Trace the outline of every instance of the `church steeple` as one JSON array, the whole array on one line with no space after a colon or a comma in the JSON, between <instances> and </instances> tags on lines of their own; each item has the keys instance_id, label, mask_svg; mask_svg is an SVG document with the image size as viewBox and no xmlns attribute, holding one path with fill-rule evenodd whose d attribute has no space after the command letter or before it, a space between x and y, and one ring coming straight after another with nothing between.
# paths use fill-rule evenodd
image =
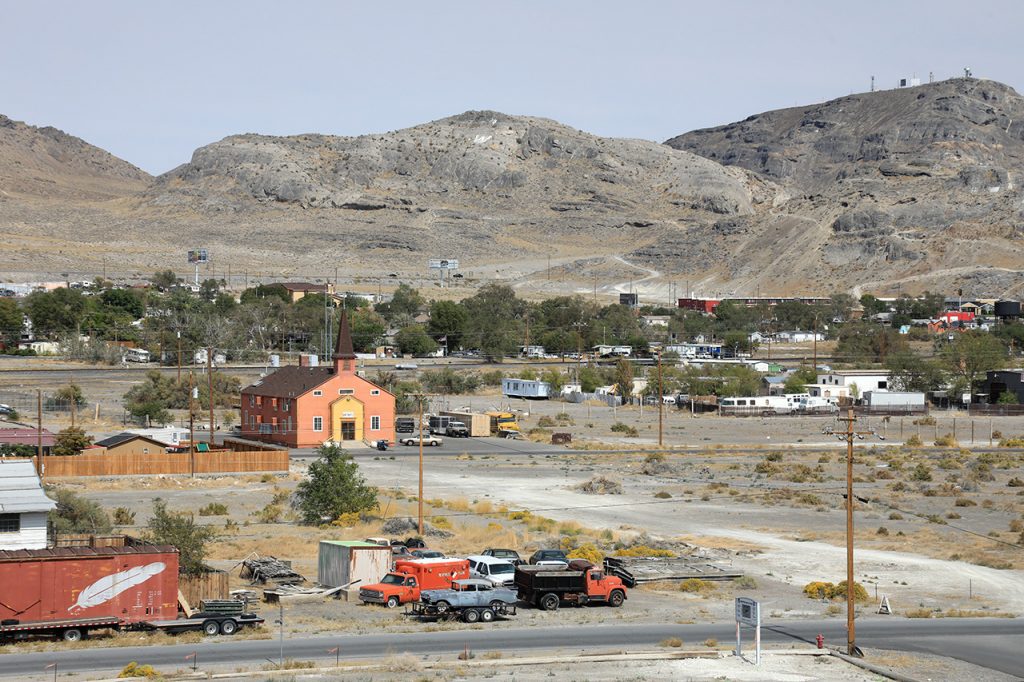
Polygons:
<instances>
[{"instance_id":1,"label":"church steeple","mask_svg":"<svg viewBox=\"0 0 1024 682\"><path fill-rule=\"evenodd\" d=\"M336 372L345 371L352 371L352 365L351 361L356 359L347 318L347 312L343 306L341 313L339 328L333 359Z\"/></svg>"}]
</instances>

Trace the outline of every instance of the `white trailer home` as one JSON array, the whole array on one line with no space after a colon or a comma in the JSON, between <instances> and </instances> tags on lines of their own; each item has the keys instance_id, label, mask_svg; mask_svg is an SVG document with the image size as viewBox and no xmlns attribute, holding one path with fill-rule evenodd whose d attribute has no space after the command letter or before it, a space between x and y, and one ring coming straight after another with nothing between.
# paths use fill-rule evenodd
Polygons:
<instances>
[{"instance_id":1,"label":"white trailer home","mask_svg":"<svg viewBox=\"0 0 1024 682\"><path fill-rule=\"evenodd\" d=\"M724 398L719 401L719 412L723 415L748 416L782 414L787 414L794 411L796 406L793 400L786 396L747 396L745 397L734 397Z\"/></svg>"},{"instance_id":2,"label":"white trailer home","mask_svg":"<svg viewBox=\"0 0 1024 682\"><path fill-rule=\"evenodd\" d=\"M537 380L527 380L515 378L502 378L502 392L505 397L509 397L535 399L547 399L551 397L551 388L549 383Z\"/></svg>"}]
</instances>

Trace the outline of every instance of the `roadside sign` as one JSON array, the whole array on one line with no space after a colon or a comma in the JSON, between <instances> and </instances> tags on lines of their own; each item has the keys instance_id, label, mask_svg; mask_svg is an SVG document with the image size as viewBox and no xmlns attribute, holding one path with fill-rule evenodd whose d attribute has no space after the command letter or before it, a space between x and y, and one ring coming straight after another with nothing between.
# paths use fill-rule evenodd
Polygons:
<instances>
[{"instance_id":1,"label":"roadside sign","mask_svg":"<svg viewBox=\"0 0 1024 682\"><path fill-rule=\"evenodd\" d=\"M208 262L208 249L195 249L188 251L188 262L191 264L199 264Z\"/></svg>"},{"instance_id":2,"label":"roadside sign","mask_svg":"<svg viewBox=\"0 0 1024 682\"><path fill-rule=\"evenodd\" d=\"M742 657L742 650L741 627L745 625L755 628L755 650L754 665L760 664L761 640L760 603L750 598L742 597L735 599L736 641L736 655Z\"/></svg>"},{"instance_id":3,"label":"roadside sign","mask_svg":"<svg viewBox=\"0 0 1024 682\"><path fill-rule=\"evenodd\" d=\"M428 266L430 269L451 270L459 269L459 261L456 259L429 259Z\"/></svg>"}]
</instances>

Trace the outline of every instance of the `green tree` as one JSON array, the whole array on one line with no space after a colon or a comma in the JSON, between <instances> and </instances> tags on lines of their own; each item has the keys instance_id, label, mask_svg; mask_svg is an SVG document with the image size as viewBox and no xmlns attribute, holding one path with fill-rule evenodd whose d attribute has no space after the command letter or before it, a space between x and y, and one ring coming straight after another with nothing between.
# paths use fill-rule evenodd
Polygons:
<instances>
[{"instance_id":1,"label":"green tree","mask_svg":"<svg viewBox=\"0 0 1024 682\"><path fill-rule=\"evenodd\" d=\"M272 298L276 298L285 303L291 303L291 296L286 288L279 284L271 284L267 285L259 284L254 287L244 290L240 297L241 303L247 304L260 299Z\"/></svg>"},{"instance_id":2,"label":"green tree","mask_svg":"<svg viewBox=\"0 0 1024 682\"><path fill-rule=\"evenodd\" d=\"M566 381L566 375L556 368L548 368L541 373L541 380L549 384L552 393L555 395L559 394Z\"/></svg>"},{"instance_id":3,"label":"green tree","mask_svg":"<svg viewBox=\"0 0 1024 682\"><path fill-rule=\"evenodd\" d=\"M155 272L150 278L151 284L160 290L165 291L170 289L176 285L178 281L176 274L171 269L164 270Z\"/></svg>"},{"instance_id":4,"label":"green tree","mask_svg":"<svg viewBox=\"0 0 1024 682\"><path fill-rule=\"evenodd\" d=\"M457 302L440 300L431 302L430 311L430 319L428 325L428 333L435 339L446 338L446 347L451 348L461 348L463 344L463 337L467 316L466 310Z\"/></svg>"},{"instance_id":5,"label":"green tree","mask_svg":"<svg viewBox=\"0 0 1024 682\"><path fill-rule=\"evenodd\" d=\"M395 335L395 339L400 351L404 354L410 354L416 356L423 356L431 354L437 350L438 344L428 335L424 325L415 324L403 328Z\"/></svg>"},{"instance_id":6,"label":"green tree","mask_svg":"<svg viewBox=\"0 0 1024 682\"><path fill-rule=\"evenodd\" d=\"M925 358L908 348L889 355L886 359L885 366L890 372L890 389L900 391L926 392L935 390L946 384L946 376L940 363Z\"/></svg>"},{"instance_id":7,"label":"green tree","mask_svg":"<svg viewBox=\"0 0 1024 682\"><path fill-rule=\"evenodd\" d=\"M784 384L784 392L788 394L807 393L806 384L812 384L817 382L817 372L814 368L808 367L801 367L788 376Z\"/></svg>"},{"instance_id":8,"label":"green tree","mask_svg":"<svg viewBox=\"0 0 1024 682\"><path fill-rule=\"evenodd\" d=\"M957 334L954 340L943 347L940 354L945 369L953 379L955 386L960 390L973 392L988 371L1000 368L1008 359L1007 349L999 339L985 332L968 331Z\"/></svg>"},{"instance_id":9,"label":"green tree","mask_svg":"<svg viewBox=\"0 0 1024 682\"><path fill-rule=\"evenodd\" d=\"M92 444L92 437L87 435L84 430L78 427L68 427L58 432L52 453L57 456L75 456L80 454L87 447Z\"/></svg>"},{"instance_id":10,"label":"green tree","mask_svg":"<svg viewBox=\"0 0 1024 682\"><path fill-rule=\"evenodd\" d=\"M179 551L179 571L186 575L199 575L208 571L205 562L208 551L208 545L217 539L218 534L214 526L197 524L192 516L177 512L168 511L165 500L156 497L153 502L153 510L146 535L146 540L154 544L175 546Z\"/></svg>"},{"instance_id":11,"label":"green tree","mask_svg":"<svg viewBox=\"0 0 1024 682\"><path fill-rule=\"evenodd\" d=\"M617 393L625 400L629 400L632 395L634 374L632 363L624 358L619 358L615 366L615 383L618 389Z\"/></svg>"},{"instance_id":12,"label":"green tree","mask_svg":"<svg viewBox=\"0 0 1024 682\"><path fill-rule=\"evenodd\" d=\"M516 297L515 289L507 285L487 284L474 295L461 302L466 312L465 333L469 340L463 342L480 349L487 355L498 358L515 353L516 349L521 345L524 337L522 330L524 323L523 316L527 308L526 304Z\"/></svg>"},{"instance_id":13,"label":"green tree","mask_svg":"<svg viewBox=\"0 0 1024 682\"><path fill-rule=\"evenodd\" d=\"M84 407L87 403L86 399L82 390L76 383L72 382L57 390L53 396L53 400L58 404L62 406L69 406L73 403L78 408Z\"/></svg>"},{"instance_id":14,"label":"green tree","mask_svg":"<svg viewBox=\"0 0 1024 682\"><path fill-rule=\"evenodd\" d=\"M35 331L41 334L52 334L56 332L66 332L75 330L79 327L86 310L86 300L78 290L66 288L59 288L49 292L39 291L32 292L25 300L26 310Z\"/></svg>"},{"instance_id":15,"label":"green tree","mask_svg":"<svg viewBox=\"0 0 1024 682\"><path fill-rule=\"evenodd\" d=\"M382 339L387 328L386 322L379 314L367 309L358 309L349 313L349 324L354 348L356 352L373 352Z\"/></svg>"},{"instance_id":16,"label":"green tree","mask_svg":"<svg viewBox=\"0 0 1024 682\"><path fill-rule=\"evenodd\" d=\"M23 328L23 314L19 305L13 298L0 298L0 347L12 346L16 346L20 339Z\"/></svg>"},{"instance_id":17,"label":"green tree","mask_svg":"<svg viewBox=\"0 0 1024 682\"><path fill-rule=\"evenodd\" d=\"M750 367L743 365L731 365L721 371L722 384L717 395L722 397L741 396L750 396L757 395L760 388L761 376Z\"/></svg>"},{"instance_id":18,"label":"green tree","mask_svg":"<svg viewBox=\"0 0 1024 682\"><path fill-rule=\"evenodd\" d=\"M375 309L389 321L399 317L414 317L425 307L426 302L418 290L404 283L398 286L389 302L377 305Z\"/></svg>"},{"instance_id":19,"label":"green tree","mask_svg":"<svg viewBox=\"0 0 1024 682\"><path fill-rule=\"evenodd\" d=\"M82 497L69 490L61 488L56 488L46 491L56 502L56 507L49 512L49 522L55 534L76 534L80 533L99 534L111 533L112 524L109 516L103 508L97 503Z\"/></svg>"},{"instance_id":20,"label":"green tree","mask_svg":"<svg viewBox=\"0 0 1024 682\"><path fill-rule=\"evenodd\" d=\"M145 305L139 294L129 289L108 289L103 291L99 298L100 302L106 308L122 312L133 320L143 317L145 310Z\"/></svg>"},{"instance_id":21,"label":"green tree","mask_svg":"<svg viewBox=\"0 0 1024 682\"><path fill-rule=\"evenodd\" d=\"M294 495L293 506L299 513L302 522L309 525L318 525L332 522L343 514L367 512L377 507L377 489L366 484L357 464L345 450L335 444L324 444L317 449L318 459L309 465L307 479L300 482Z\"/></svg>"}]
</instances>

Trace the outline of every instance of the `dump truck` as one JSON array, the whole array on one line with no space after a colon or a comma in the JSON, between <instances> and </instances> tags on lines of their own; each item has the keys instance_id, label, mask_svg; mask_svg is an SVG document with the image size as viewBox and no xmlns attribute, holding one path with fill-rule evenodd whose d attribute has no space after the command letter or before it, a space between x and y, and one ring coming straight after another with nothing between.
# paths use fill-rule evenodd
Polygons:
<instances>
[{"instance_id":1,"label":"dump truck","mask_svg":"<svg viewBox=\"0 0 1024 682\"><path fill-rule=\"evenodd\" d=\"M516 567L515 582L520 600L545 610L556 610L563 602L578 605L584 605L592 602L603 603L615 607L620 607L627 597L627 589L620 578L607 575L602 568L584 560L574 558L566 568L537 565L523 565Z\"/></svg>"},{"instance_id":2,"label":"dump truck","mask_svg":"<svg viewBox=\"0 0 1024 682\"><path fill-rule=\"evenodd\" d=\"M162 630L173 633L188 630L202 630L209 634L233 634L239 627L261 624L264 620L253 614L199 613L186 612L186 618L179 618L178 553L177 548L130 541L121 546L89 546L48 549L0 551L0 641L10 641L35 636L49 636L69 641L79 641L93 630Z\"/></svg>"},{"instance_id":3,"label":"dump truck","mask_svg":"<svg viewBox=\"0 0 1024 682\"><path fill-rule=\"evenodd\" d=\"M396 561L394 570L383 577L379 583L362 586L359 591L359 599L365 603L383 604L390 608L394 608L401 604L420 601L422 589L449 589L454 580L469 578L469 561L462 559L436 558L438 559L404 559Z\"/></svg>"}]
</instances>

